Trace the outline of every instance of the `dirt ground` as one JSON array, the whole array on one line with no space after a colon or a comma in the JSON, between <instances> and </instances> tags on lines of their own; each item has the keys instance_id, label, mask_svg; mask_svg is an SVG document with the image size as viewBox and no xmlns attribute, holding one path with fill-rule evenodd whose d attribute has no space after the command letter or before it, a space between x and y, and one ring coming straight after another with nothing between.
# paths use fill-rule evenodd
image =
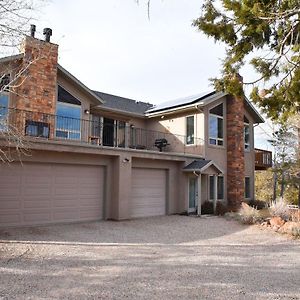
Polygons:
<instances>
[{"instance_id":1,"label":"dirt ground","mask_svg":"<svg viewBox=\"0 0 300 300\"><path fill-rule=\"evenodd\" d=\"M0 299L217 299L300 299L300 242L270 231L260 229L255 226L246 226L218 217L207 217L167 216L129 221L117 222L109 221L15 229L0 229Z\"/></svg>"}]
</instances>

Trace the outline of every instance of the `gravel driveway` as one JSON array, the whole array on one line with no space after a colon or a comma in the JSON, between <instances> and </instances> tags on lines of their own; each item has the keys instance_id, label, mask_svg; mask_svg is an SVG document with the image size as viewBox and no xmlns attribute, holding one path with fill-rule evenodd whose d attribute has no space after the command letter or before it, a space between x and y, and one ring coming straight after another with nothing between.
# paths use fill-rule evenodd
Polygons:
<instances>
[{"instance_id":1,"label":"gravel driveway","mask_svg":"<svg viewBox=\"0 0 300 300\"><path fill-rule=\"evenodd\" d=\"M0 299L161 299L300 299L300 243L269 231L263 231L256 227L243 226L235 222L216 217L199 218L182 216L169 216L120 222L98 222L17 229L0 230Z\"/></svg>"}]
</instances>

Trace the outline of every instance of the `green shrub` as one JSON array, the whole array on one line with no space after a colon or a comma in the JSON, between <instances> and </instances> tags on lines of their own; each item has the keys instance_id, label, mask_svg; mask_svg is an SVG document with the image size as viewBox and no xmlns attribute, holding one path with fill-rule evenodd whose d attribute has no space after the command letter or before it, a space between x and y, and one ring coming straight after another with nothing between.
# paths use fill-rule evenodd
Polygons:
<instances>
[{"instance_id":1,"label":"green shrub","mask_svg":"<svg viewBox=\"0 0 300 300\"><path fill-rule=\"evenodd\" d=\"M253 207L259 210L266 208L267 204L265 201L257 200L252 200L248 202L249 206Z\"/></svg>"}]
</instances>

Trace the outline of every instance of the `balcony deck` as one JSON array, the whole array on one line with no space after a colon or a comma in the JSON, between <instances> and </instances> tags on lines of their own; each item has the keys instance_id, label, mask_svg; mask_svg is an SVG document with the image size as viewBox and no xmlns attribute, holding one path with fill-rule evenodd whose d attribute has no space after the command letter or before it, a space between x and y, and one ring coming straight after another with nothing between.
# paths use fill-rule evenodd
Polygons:
<instances>
[{"instance_id":1,"label":"balcony deck","mask_svg":"<svg viewBox=\"0 0 300 300\"><path fill-rule=\"evenodd\" d=\"M87 119L78 119L54 115L46 114L39 112L28 111L15 109L0 108L0 133L8 132L13 129L20 136L28 137L32 142L32 139L53 141L66 143L70 142L70 144L74 142L87 145L99 146L99 149L109 147L121 149L134 149L142 151L146 151L183 154L190 154L200 156L204 156L204 140L194 137L188 146L186 142L187 140L186 136L150 130L142 128L137 128L124 123L115 121L113 124L104 124L98 121L92 121L92 115L87 115Z\"/></svg>"},{"instance_id":2,"label":"balcony deck","mask_svg":"<svg viewBox=\"0 0 300 300\"><path fill-rule=\"evenodd\" d=\"M267 170L267 169L272 167L272 153L271 151L259 149L255 148L255 170Z\"/></svg>"}]
</instances>

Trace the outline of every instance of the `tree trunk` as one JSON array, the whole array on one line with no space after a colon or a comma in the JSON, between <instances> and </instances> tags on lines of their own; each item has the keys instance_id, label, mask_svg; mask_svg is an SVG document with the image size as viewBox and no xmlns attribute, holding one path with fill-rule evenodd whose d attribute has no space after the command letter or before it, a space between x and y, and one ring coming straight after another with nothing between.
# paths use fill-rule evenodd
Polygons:
<instances>
[{"instance_id":1,"label":"tree trunk","mask_svg":"<svg viewBox=\"0 0 300 300\"><path fill-rule=\"evenodd\" d=\"M284 184L285 175L283 170L282 174L281 183L280 193L280 197L283 198L284 194L285 182Z\"/></svg>"},{"instance_id":2,"label":"tree trunk","mask_svg":"<svg viewBox=\"0 0 300 300\"><path fill-rule=\"evenodd\" d=\"M273 174L273 202L276 202L277 194L277 174L275 171Z\"/></svg>"}]
</instances>

